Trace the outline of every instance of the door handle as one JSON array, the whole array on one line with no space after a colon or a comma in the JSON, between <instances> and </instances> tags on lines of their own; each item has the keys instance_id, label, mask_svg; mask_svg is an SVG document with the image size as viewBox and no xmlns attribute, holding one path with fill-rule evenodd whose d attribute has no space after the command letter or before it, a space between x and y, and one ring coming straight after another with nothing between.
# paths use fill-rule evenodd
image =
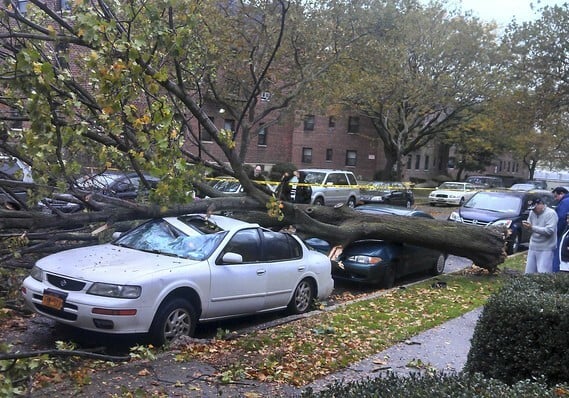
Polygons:
<instances>
[{"instance_id":1,"label":"door handle","mask_svg":"<svg viewBox=\"0 0 569 398\"><path fill-rule=\"evenodd\" d=\"M256 270L258 271L256 272L258 276L264 275L266 272L266 270L264 269L258 269L260 270Z\"/></svg>"},{"instance_id":2,"label":"door handle","mask_svg":"<svg viewBox=\"0 0 569 398\"><path fill-rule=\"evenodd\" d=\"M305 266L299 266L298 269L299 272L303 272L306 268Z\"/></svg>"}]
</instances>

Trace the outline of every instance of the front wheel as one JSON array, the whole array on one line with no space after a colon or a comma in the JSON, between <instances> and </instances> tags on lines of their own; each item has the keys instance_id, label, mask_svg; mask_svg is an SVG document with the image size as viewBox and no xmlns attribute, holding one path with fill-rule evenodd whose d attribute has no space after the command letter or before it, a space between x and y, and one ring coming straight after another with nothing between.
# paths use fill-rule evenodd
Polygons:
<instances>
[{"instance_id":1,"label":"front wheel","mask_svg":"<svg viewBox=\"0 0 569 398\"><path fill-rule=\"evenodd\" d=\"M150 329L150 337L153 343L159 346L171 342L177 338L184 336L192 337L197 323L197 317L196 312L192 304L186 300L180 298L176 298L165 302L159 308L155 316Z\"/></svg>"},{"instance_id":2,"label":"front wheel","mask_svg":"<svg viewBox=\"0 0 569 398\"><path fill-rule=\"evenodd\" d=\"M380 282L380 287L384 289L389 289L393 287L395 283L395 270L392 265L387 265L384 273L383 278Z\"/></svg>"},{"instance_id":3,"label":"front wheel","mask_svg":"<svg viewBox=\"0 0 569 398\"><path fill-rule=\"evenodd\" d=\"M307 279L303 279L297 286L295 290L292 298L288 306L290 311L295 314L299 314L307 312L310 308L313 302L315 295L313 284Z\"/></svg>"},{"instance_id":4,"label":"front wheel","mask_svg":"<svg viewBox=\"0 0 569 398\"><path fill-rule=\"evenodd\" d=\"M446 257L444 254L440 254L437 258L437 259L432 268L431 269L431 274L435 276L440 275L444 272L445 267L446 263Z\"/></svg>"},{"instance_id":5,"label":"front wheel","mask_svg":"<svg viewBox=\"0 0 569 398\"><path fill-rule=\"evenodd\" d=\"M348 207L353 208L355 208L356 204L356 199L353 197L351 197L349 198L347 203Z\"/></svg>"},{"instance_id":6,"label":"front wheel","mask_svg":"<svg viewBox=\"0 0 569 398\"><path fill-rule=\"evenodd\" d=\"M507 247L507 254L510 255L514 254L520 251L521 241L521 237L519 232L515 233L514 237L508 242Z\"/></svg>"}]
</instances>

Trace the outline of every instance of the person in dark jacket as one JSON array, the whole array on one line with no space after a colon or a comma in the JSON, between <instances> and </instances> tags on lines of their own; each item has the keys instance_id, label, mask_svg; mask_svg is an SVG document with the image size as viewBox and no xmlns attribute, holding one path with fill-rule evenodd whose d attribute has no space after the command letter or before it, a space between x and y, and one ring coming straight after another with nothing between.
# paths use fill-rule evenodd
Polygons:
<instances>
[{"instance_id":1,"label":"person in dark jacket","mask_svg":"<svg viewBox=\"0 0 569 398\"><path fill-rule=\"evenodd\" d=\"M291 193L292 189L291 186L290 181L292 177L290 173L289 172L285 172L281 178L281 180L276 190L276 194L277 198L278 199L289 202L291 201Z\"/></svg>"},{"instance_id":2,"label":"person in dark jacket","mask_svg":"<svg viewBox=\"0 0 569 398\"><path fill-rule=\"evenodd\" d=\"M298 171L298 181L296 189L295 198L295 203L308 204L312 201L311 200L312 191L311 187L307 185L305 180L306 176L306 173L302 171Z\"/></svg>"},{"instance_id":3,"label":"person in dark jacket","mask_svg":"<svg viewBox=\"0 0 569 398\"><path fill-rule=\"evenodd\" d=\"M569 191L565 187L559 186L554 188L552 192L557 203L555 210L558 216L557 231L557 249L554 256L552 270L554 272L558 272L560 269L560 264L559 249L561 241L563 235L566 231L567 227L567 217L569 213Z\"/></svg>"}]
</instances>

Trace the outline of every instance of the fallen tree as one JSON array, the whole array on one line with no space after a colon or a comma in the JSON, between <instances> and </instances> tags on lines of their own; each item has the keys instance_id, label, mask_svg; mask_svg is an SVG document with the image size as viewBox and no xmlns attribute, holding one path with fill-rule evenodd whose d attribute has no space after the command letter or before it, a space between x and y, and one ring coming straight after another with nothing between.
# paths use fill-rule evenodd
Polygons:
<instances>
[{"instance_id":1,"label":"fallen tree","mask_svg":"<svg viewBox=\"0 0 569 398\"><path fill-rule=\"evenodd\" d=\"M318 237L334 245L344 246L356 240L371 238L402 242L434 249L450 254L469 258L478 266L493 272L506 257L504 233L500 230L483 228L440 220L384 215L372 215L359 212L346 206L334 207L303 205L277 201L253 187L255 194L247 196L220 197L194 201L188 204L167 207L129 202L100 195L93 195L85 201L96 200L101 210L66 214L47 214L35 211L22 211L0 210L0 230L13 232L0 234L5 242L13 242L1 251L1 259L5 260L15 255L19 256L57 251L66 248L94 244L110 237L104 233L128 229L133 225L133 221L191 213L206 213L221 212L237 218L271 228L292 228L301 238ZM273 203L280 217L267 211L267 203Z\"/></svg>"}]
</instances>

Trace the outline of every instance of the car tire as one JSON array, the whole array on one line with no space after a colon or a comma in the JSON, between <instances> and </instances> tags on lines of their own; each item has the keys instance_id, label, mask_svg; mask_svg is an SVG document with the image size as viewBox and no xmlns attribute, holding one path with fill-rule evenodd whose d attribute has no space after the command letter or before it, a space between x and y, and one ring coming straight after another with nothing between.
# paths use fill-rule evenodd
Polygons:
<instances>
[{"instance_id":1,"label":"car tire","mask_svg":"<svg viewBox=\"0 0 569 398\"><path fill-rule=\"evenodd\" d=\"M392 265L388 265L385 270L384 277L381 281L380 283L380 287L384 289L389 289L393 287L395 283L395 271Z\"/></svg>"},{"instance_id":2,"label":"car tire","mask_svg":"<svg viewBox=\"0 0 569 398\"><path fill-rule=\"evenodd\" d=\"M159 346L172 341L179 337L186 336L190 337L193 336L197 322L197 316L193 305L185 299L175 298L162 303L156 313L149 332L152 342Z\"/></svg>"},{"instance_id":3,"label":"car tire","mask_svg":"<svg viewBox=\"0 0 569 398\"><path fill-rule=\"evenodd\" d=\"M324 205L324 201L323 198L319 197L314 200L313 204L318 206L322 206Z\"/></svg>"},{"instance_id":4,"label":"car tire","mask_svg":"<svg viewBox=\"0 0 569 398\"><path fill-rule=\"evenodd\" d=\"M315 289L312 282L307 279L303 279L297 286L294 291L292 298L288 306L289 311L294 314L299 314L307 312L311 307L313 303L315 296Z\"/></svg>"},{"instance_id":5,"label":"car tire","mask_svg":"<svg viewBox=\"0 0 569 398\"><path fill-rule=\"evenodd\" d=\"M509 242L508 240L506 251L508 255L511 255L516 253L520 251L521 239L521 235L518 231Z\"/></svg>"},{"instance_id":6,"label":"car tire","mask_svg":"<svg viewBox=\"0 0 569 398\"><path fill-rule=\"evenodd\" d=\"M349 198L347 203L348 207L353 208L355 208L356 204L356 199L353 197L351 197Z\"/></svg>"},{"instance_id":7,"label":"car tire","mask_svg":"<svg viewBox=\"0 0 569 398\"><path fill-rule=\"evenodd\" d=\"M440 275L444 272L446 263L446 257L444 254L440 254L437 258L432 268L431 269L431 274L435 276Z\"/></svg>"}]
</instances>

